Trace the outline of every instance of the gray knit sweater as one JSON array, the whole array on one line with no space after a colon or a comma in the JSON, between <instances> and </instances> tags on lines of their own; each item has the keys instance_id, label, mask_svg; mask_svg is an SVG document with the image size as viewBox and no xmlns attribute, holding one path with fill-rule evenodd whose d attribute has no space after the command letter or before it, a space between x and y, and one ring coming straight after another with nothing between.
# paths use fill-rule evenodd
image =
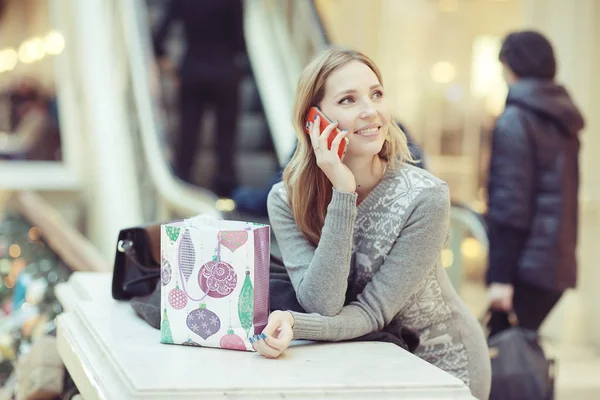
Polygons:
<instances>
[{"instance_id":1,"label":"gray knit sweater","mask_svg":"<svg viewBox=\"0 0 600 400\"><path fill-rule=\"evenodd\" d=\"M404 164L388 169L383 179L357 207L357 194L333 191L319 245L315 246L302 235L296 226L283 183L276 184L269 194L268 207L270 221L299 302L308 313L294 313L294 339L333 341L352 339L374 331L380 331L395 321L418 332L421 343L414 354L465 381L476 397L487 400L490 384L490 362L486 342L481 328L452 287L441 262L441 252L449 232L449 192L446 184L426 171ZM351 301L345 305L347 295Z\"/></svg>"}]
</instances>

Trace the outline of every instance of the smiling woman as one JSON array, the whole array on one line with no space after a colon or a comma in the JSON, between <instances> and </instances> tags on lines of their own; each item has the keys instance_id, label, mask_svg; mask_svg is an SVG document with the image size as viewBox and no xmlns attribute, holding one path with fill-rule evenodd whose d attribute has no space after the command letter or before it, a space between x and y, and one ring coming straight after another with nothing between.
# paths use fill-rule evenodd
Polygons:
<instances>
[{"instance_id":1,"label":"smiling woman","mask_svg":"<svg viewBox=\"0 0 600 400\"><path fill-rule=\"evenodd\" d=\"M477 398L488 398L490 384L490 364L485 339L479 324L453 289L442 265L441 252L448 235L450 199L447 183L412 165L405 137L391 118L381 75L376 65L365 55L352 50L330 49L318 55L304 70L298 84L294 113L294 120L299 143L297 150L285 171L283 182L273 186L268 201L270 222L280 247L283 260L302 312L276 310L271 314L268 325L254 344L257 351L268 357L277 357L288 347L292 338L329 341L351 340L374 332L384 331L400 337L403 326L419 333L420 344L415 351L416 355L463 380ZM319 117L310 122L310 134L306 135L304 129L307 113L312 106L319 107L333 122L321 133ZM338 155L338 148L342 140L348 140L348 151L342 160ZM327 148L327 139L337 126L342 130Z\"/></svg>"},{"instance_id":2,"label":"smiling woman","mask_svg":"<svg viewBox=\"0 0 600 400\"><path fill-rule=\"evenodd\" d=\"M299 228L315 245L318 241L332 193L332 189L342 192L356 192L360 203L381 179L388 163L412 161L405 136L392 121L391 113L384 96L382 75L374 62L359 52L328 50L319 57L314 58L305 69L299 80L294 108L294 122L298 138L297 150L284 172L284 179L291 201L294 217ZM309 109L317 105L334 124L329 128L319 133L320 121L311 122L310 135L301 134ZM344 129L344 136L339 135L330 150L318 143L326 143L330 134L336 128ZM335 156L337 148L343 137L347 137L348 149L343 163ZM374 132L368 129L379 128Z\"/></svg>"}]
</instances>

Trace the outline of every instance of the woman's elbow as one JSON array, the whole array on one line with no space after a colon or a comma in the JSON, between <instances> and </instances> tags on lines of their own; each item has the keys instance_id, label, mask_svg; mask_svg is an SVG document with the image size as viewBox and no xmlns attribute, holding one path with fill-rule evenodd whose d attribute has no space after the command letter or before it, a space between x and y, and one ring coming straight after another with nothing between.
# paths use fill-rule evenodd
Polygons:
<instances>
[{"instance_id":1,"label":"woman's elbow","mask_svg":"<svg viewBox=\"0 0 600 400\"><path fill-rule=\"evenodd\" d=\"M335 299L334 296L316 296L313 294L300 292L297 294L297 299L299 303L307 313L316 313L323 316L332 317L338 315L341 311L343 307L343 300Z\"/></svg>"}]
</instances>

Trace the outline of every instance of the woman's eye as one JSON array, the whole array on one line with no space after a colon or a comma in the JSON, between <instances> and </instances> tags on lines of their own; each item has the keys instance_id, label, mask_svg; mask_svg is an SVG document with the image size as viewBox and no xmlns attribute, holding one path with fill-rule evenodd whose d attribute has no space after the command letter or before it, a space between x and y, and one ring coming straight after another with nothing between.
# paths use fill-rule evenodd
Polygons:
<instances>
[{"instance_id":1,"label":"woman's eye","mask_svg":"<svg viewBox=\"0 0 600 400\"><path fill-rule=\"evenodd\" d=\"M347 104L349 104L354 100L350 97L346 97L344 98L337 103L344 105Z\"/></svg>"},{"instance_id":2,"label":"woman's eye","mask_svg":"<svg viewBox=\"0 0 600 400\"><path fill-rule=\"evenodd\" d=\"M373 93L372 98L378 99L379 98L383 97L383 92L379 90L378 90Z\"/></svg>"}]
</instances>

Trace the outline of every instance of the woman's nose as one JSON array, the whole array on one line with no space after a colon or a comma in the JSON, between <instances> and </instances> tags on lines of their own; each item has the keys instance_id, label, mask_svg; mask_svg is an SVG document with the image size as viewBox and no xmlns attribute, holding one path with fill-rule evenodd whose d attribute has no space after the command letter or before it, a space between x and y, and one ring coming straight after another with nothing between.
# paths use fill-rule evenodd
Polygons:
<instances>
[{"instance_id":1,"label":"woman's nose","mask_svg":"<svg viewBox=\"0 0 600 400\"><path fill-rule=\"evenodd\" d=\"M377 112L377 111L374 105L371 101L366 101L363 105L360 116L363 119L367 119L376 116Z\"/></svg>"}]
</instances>

